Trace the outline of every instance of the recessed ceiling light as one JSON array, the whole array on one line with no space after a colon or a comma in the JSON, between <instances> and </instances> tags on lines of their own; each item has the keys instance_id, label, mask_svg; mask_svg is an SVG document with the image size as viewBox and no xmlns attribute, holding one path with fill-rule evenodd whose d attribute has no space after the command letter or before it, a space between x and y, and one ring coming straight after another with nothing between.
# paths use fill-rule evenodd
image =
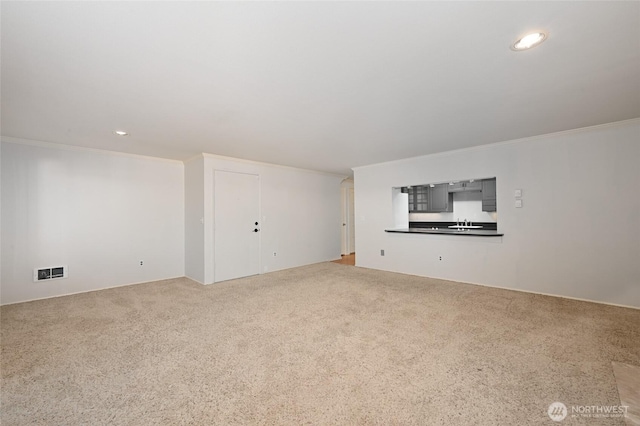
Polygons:
<instances>
[{"instance_id":1,"label":"recessed ceiling light","mask_svg":"<svg viewBox=\"0 0 640 426\"><path fill-rule=\"evenodd\" d=\"M113 132L115 134L119 136L126 136L130 135L125 131L117 130Z\"/></svg>"},{"instance_id":2,"label":"recessed ceiling light","mask_svg":"<svg viewBox=\"0 0 640 426\"><path fill-rule=\"evenodd\" d=\"M529 49L538 45L544 41L547 37L547 34L540 32L537 32L526 35L518 40L513 44L512 43L511 49L515 51L520 51Z\"/></svg>"}]
</instances>

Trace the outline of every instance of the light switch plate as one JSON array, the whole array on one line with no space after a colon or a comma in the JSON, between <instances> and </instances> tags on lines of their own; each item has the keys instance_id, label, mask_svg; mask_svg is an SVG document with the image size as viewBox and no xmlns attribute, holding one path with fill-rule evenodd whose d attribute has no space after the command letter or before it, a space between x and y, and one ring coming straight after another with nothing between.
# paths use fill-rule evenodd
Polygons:
<instances>
[{"instance_id":1,"label":"light switch plate","mask_svg":"<svg viewBox=\"0 0 640 426\"><path fill-rule=\"evenodd\" d=\"M515 192L515 197L518 198L522 197L522 190L520 189L516 189Z\"/></svg>"},{"instance_id":2,"label":"light switch plate","mask_svg":"<svg viewBox=\"0 0 640 426\"><path fill-rule=\"evenodd\" d=\"M515 207L518 208L522 208L523 204L522 205L522 200L518 199L516 200L515 201Z\"/></svg>"}]
</instances>

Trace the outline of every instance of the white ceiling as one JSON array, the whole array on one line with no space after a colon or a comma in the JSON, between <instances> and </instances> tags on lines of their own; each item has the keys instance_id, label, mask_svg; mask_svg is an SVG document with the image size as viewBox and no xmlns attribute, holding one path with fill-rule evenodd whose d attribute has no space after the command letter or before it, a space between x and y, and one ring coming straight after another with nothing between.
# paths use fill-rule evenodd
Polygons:
<instances>
[{"instance_id":1,"label":"white ceiling","mask_svg":"<svg viewBox=\"0 0 640 426\"><path fill-rule=\"evenodd\" d=\"M1 2L1 128L3 136L51 142L183 160L202 152L346 174L352 167L640 117L640 2L606 2ZM513 52L508 47L518 37L538 28L550 32L547 41L528 52ZM116 128L131 132L125 139L112 134Z\"/></svg>"}]
</instances>

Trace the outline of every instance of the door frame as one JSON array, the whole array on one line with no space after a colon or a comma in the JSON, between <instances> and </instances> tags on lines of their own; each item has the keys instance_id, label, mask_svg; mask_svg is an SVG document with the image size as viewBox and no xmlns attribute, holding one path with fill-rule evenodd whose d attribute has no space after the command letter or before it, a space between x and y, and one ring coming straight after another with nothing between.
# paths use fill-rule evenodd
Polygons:
<instances>
[{"instance_id":1,"label":"door frame","mask_svg":"<svg viewBox=\"0 0 640 426\"><path fill-rule=\"evenodd\" d=\"M215 181L216 171L225 172L256 176L258 179L258 209L259 227L260 231L258 237L258 275L263 274L262 255L262 236L263 228L262 205L262 194L261 175L258 173L254 173L224 168L214 168L211 177L212 182L211 221L212 225L211 233L213 236L211 243L212 256L209 258L212 266L212 283L221 282L215 280L216 262L216 233L215 212L216 200Z\"/></svg>"},{"instance_id":2,"label":"door frame","mask_svg":"<svg viewBox=\"0 0 640 426\"><path fill-rule=\"evenodd\" d=\"M355 251L355 247L351 247L350 238L349 238L351 230L354 230L354 241L355 239L355 223L352 222L350 214L351 204L349 198L350 190L354 190L354 182L352 178L347 178L342 181L341 186L341 219L342 217L341 226L341 255L349 255ZM354 193L353 209L355 209L355 191ZM355 211L354 212L354 219L355 217Z\"/></svg>"}]
</instances>

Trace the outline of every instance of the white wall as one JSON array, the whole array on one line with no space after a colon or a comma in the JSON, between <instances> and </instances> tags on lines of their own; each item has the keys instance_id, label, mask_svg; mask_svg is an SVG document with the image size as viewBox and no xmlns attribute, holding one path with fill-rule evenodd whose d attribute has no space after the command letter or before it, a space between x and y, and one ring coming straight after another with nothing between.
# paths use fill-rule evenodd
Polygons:
<instances>
[{"instance_id":1,"label":"white wall","mask_svg":"<svg viewBox=\"0 0 640 426\"><path fill-rule=\"evenodd\" d=\"M341 244L340 236L341 218L340 183L343 177L329 174L237 159L204 154L203 161L204 223L200 222L200 217L195 212L200 209L196 202L187 202L187 240L186 247L188 275L207 285L214 282L214 175L215 169L260 175L260 205L262 221L260 228L260 257L261 273L270 272L340 258ZM187 182L198 179L198 158L195 165L190 162L186 164L187 175L193 171L193 176L187 176ZM203 241L189 235L199 227L203 229ZM190 270L204 271L202 279L191 274ZM191 197L187 189L187 201ZM189 210L192 203L193 213Z\"/></svg>"},{"instance_id":2,"label":"white wall","mask_svg":"<svg viewBox=\"0 0 640 426\"><path fill-rule=\"evenodd\" d=\"M185 173L185 275L190 278L201 283L205 283L204 246L205 242L204 219L205 212L204 205L204 158L200 155L189 160L184 163Z\"/></svg>"},{"instance_id":3,"label":"white wall","mask_svg":"<svg viewBox=\"0 0 640 426\"><path fill-rule=\"evenodd\" d=\"M625 122L459 151L355 168L357 266L597 301L608 303L640 307L640 166L640 119ZM392 203L392 188L426 182L441 182L479 176L497 176L498 230L506 235L501 238L493 238L385 233L383 229L395 227ZM522 189L523 208L514 208L514 189ZM385 257L380 256L380 249L385 249Z\"/></svg>"},{"instance_id":4,"label":"white wall","mask_svg":"<svg viewBox=\"0 0 640 426\"><path fill-rule=\"evenodd\" d=\"M184 276L184 168L181 162L154 159L45 144L39 146L2 141L1 147L1 223L2 237L0 302L4 304L74 293L140 282ZM33 268L68 265L68 278L33 283Z\"/></svg>"}]
</instances>

